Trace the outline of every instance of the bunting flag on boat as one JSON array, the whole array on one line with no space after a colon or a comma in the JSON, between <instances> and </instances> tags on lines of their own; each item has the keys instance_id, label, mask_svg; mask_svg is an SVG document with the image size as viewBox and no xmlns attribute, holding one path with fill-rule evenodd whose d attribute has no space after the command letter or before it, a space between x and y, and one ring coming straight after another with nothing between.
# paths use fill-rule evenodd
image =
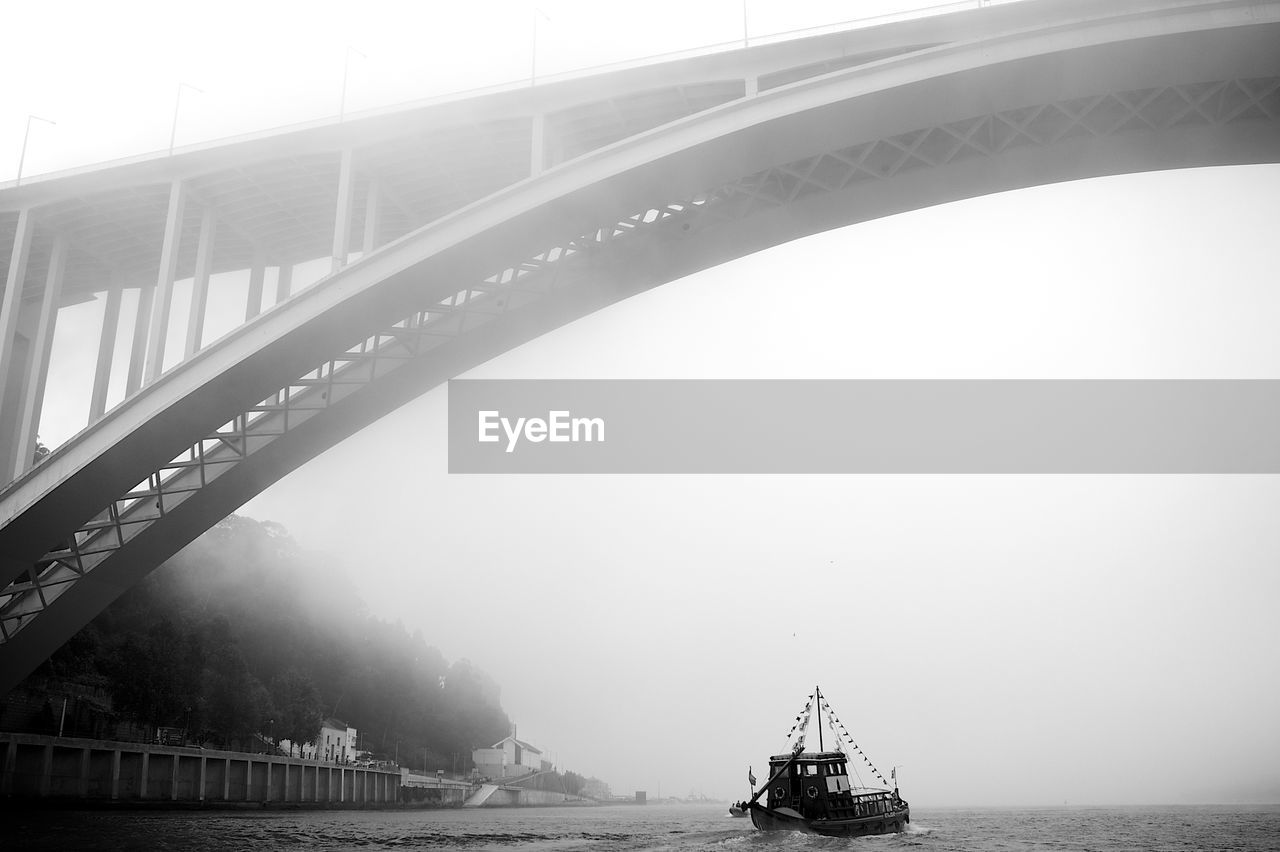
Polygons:
<instances>
[{"instance_id":1,"label":"bunting flag on boat","mask_svg":"<svg viewBox=\"0 0 1280 852\"><path fill-rule=\"evenodd\" d=\"M797 746L803 744L805 732L808 724L813 703L813 696L810 695L801 713L795 717L796 722L791 728L787 735L788 740L799 730L799 736L797 739Z\"/></svg>"},{"instance_id":2,"label":"bunting flag on boat","mask_svg":"<svg viewBox=\"0 0 1280 852\"><path fill-rule=\"evenodd\" d=\"M843 737L862 760L870 769L876 779L888 787L889 783L852 738L847 729L827 704L828 714L828 719L834 732L838 727Z\"/></svg>"}]
</instances>

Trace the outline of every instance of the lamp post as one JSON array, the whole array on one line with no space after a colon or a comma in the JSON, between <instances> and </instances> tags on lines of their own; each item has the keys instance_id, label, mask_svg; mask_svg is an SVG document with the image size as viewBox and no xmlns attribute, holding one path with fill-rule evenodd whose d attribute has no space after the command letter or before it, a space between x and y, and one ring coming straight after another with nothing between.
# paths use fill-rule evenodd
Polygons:
<instances>
[{"instance_id":1,"label":"lamp post","mask_svg":"<svg viewBox=\"0 0 1280 852\"><path fill-rule=\"evenodd\" d=\"M533 10L532 33L531 62L530 83L531 87L536 83L536 62L538 31L538 22L539 16L548 22L552 21L547 14L535 6Z\"/></svg>"},{"instance_id":2,"label":"lamp post","mask_svg":"<svg viewBox=\"0 0 1280 852\"><path fill-rule=\"evenodd\" d=\"M176 131L182 92L184 88L190 89L200 94L204 94L203 90L184 82L179 82L175 102L175 106L171 131L171 136L168 151L169 155L172 155L176 138Z\"/></svg>"},{"instance_id":3,"label":"lamp post","mask_svg":"<svg viewBox=\"0 0 1280 852\"><path fill-rule=\"evenodd\" d=\"M345 113L345 100L346 96L349 71L350 58L352 53L356 53L363 58L367 59L368 57L348 43L344 57L344 67L342 87L340 102L339 120L340 124L344 119Z\"/></svg>"},{"instance_id":4,"label":"lamp post","mask_svg":"<svg viewBox=\"0 0 1280 852\"><path fill-rule=\"evenodd\" d=\"M23 170L29 135L32 119L37 120L52 125L56 125L56 122L29 113L27 119L26 126L17 174L15 181L15 186L19 185L21 180Z\"/></svg>"}]
</instances>

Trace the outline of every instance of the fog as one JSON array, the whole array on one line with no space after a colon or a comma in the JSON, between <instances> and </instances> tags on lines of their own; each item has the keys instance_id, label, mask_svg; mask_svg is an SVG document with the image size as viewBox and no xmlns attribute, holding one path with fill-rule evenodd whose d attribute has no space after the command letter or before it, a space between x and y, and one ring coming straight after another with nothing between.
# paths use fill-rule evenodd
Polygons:
<instances>
[{"instance_id":1,"label":"fog","mask_svg":"<svg viewBox=\"0 0 1280 852\"><path fill-rule=\"evenodd\" d=\"M616 792L742 797L749 764L760 779L816 682L882 773L897 765L904 796L918 806L1280 800L1280 527L1280 481L1271 476L448 476L443 387L354 436L251 501L240 512L283 523L300 543L341 563L373 613L420 630L451 659L467 657L494 677L520 734L568 769L606 779ZM1137 175L1025 190L896 216L784 245L633 298L512 351L466 375L488 378L1280 378L1274 234L1280 219L1280 167L1254 167ZM168 4L83 5L72 28L32 3L10 13L13 38L3 60L6 79L24 81L0 93L0 179L14 176L27 112L59 122L32 126L24 175L164 148L179 80L204 90L183 93L177 145L336 114L347 55L347 112L529 76L531 17L528 3L478 4L443 15L436 6L233 4L175 16ZM544 0L538 74L741 37L741 3L661 4L630 8ZM83 427L100 304L89 303L60 316L41 436L54 445ZM848 3L748 3L752 31L770 32L847 18ZM922 4L860 3L867 14Z\"/></svg>"},{"instance_id":2,"label":"fog","mask_svg":"<svg viewBox=\"0 0 1280 852\"><path fill-rule=\"evenodd\" d=\"M284 522L304 543L341 555L374 611L420 628L451 657L466 656L495 676L522 737L624 791L744 796L748 764L760 778L816 682L881 773L898 764L906 797L930 805L1274 801L1279 793L1280 629L1273 614L1280 589L1279 481L1268 476L448 476L443 389L430 393L326 454L248 504L243 512ZM1280 352L1272 327L1280 306L1264 234L1280 220L1280 168L1249 168L1130 176L993 196L860 225L771 250L631 299L502 356L467 374L467 378L1276 378Z\"/></svg>"}]
</instances>

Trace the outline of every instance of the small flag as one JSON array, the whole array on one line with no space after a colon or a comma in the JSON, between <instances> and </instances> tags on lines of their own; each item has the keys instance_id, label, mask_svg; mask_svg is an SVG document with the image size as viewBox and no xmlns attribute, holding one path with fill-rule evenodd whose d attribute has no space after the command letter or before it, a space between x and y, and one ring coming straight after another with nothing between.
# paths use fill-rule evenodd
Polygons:
<instances>
[{"instance_id":1,"label":"small flag","mask_svg":"<svg viewBox=\"0 0 1280 852\"><path fill-rule=\"evenodd\" d=\"M749 783L752 788L754 788L757 782L755 777L753 773L752 767L749 766Z\"/></svg>"}]
</instances>

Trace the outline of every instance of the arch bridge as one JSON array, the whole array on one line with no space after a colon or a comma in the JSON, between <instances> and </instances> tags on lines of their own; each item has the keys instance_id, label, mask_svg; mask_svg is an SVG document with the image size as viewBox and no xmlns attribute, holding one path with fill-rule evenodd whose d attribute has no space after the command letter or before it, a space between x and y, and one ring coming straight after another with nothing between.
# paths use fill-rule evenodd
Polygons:
<instances>
[{"instance_id":1,"label":"arch bridge","mask_svg":"<svg viewBox=\"0 0 1280 852\"><path fill-rule=\"evenodd\" d=\"M471 366L605 305L730 259L820 231L937 203L1034 185L1136 171L1280 161L1280 1L1259 0L1031 0L960 11L436 101L0 186L0 483L0 692L8 690L123 591L228 513L296 467L382 415ZM36 437L58 309L98 299L105 304L86 428L45 457L37 456ZM229 291L244 295L234 330L207 341L208 307ZM172 316L177 282L191 293L185 317ZM184 342L180 352L166 351L171 333Z\"/></svg>"}]
</instances>

